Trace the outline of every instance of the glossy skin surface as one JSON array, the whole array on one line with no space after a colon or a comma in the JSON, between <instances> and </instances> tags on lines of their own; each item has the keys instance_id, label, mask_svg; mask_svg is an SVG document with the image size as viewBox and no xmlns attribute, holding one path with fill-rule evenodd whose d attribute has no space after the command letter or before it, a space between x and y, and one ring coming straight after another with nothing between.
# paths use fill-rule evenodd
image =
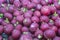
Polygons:
<instances>
[{"instance_id":1,"label":"glossy skin surface","mask_svg":"<svg viewBox=\"0 0 60 40\"><path fill-rule=\"evenodd\" d=\"M20 32L20 31L15 29L14 31L13 29L12 36L14 39L18 39L19 38L21 33Z\"/></svg>"},{"instance_id":2,"label":"glossy skin surface","mask_svg":"<svg viewBox=\"0 0 60 40\"><path fill-rule=\"evenodd\" d=\"M49 29L49 25L46 23L42 23L40 29L44 31L48 29Z\"/></svg>"},{"instance_id":3,"label":"glossy skin surface","mask_svg":"<svg viewBox=\"0 0 60 40\"><path fill-rule=\"evenodd\" d=\"M45 38L54 38L55 36L55 32L52 30L46 30L44 33Z\"/></svg>"},{"instance_id":4,"label":"glossy skin surface","mask_svg":"<svg viewBox=\"0 0 60 40\"><path fill-rule=\"evenodd\" d=\"M43 6L41 9L41 13L44 15L49 15L50 13L49 7L47 6Z\"/></svg>"},{"instance_id":5,"label":"glossy skin surface","mask_svg":"<svg viewBox=\"0 0 60 40\"><path fill-rule=\"evenodd\" d=\"M30 28L31 33L32 32L36 31L39 26L38 24L34 22L34 23L31 24L29 30Z\"/></svg>"}]
</instances>

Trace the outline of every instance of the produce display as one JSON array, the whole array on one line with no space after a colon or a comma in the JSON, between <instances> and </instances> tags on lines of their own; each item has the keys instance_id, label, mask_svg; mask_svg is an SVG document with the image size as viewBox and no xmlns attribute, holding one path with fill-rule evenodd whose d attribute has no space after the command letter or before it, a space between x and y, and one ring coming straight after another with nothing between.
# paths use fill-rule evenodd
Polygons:
<instances>
[{"instance_id":1,"label":"produce display","mask_svg":"<svg viewBox=\"0 0 60 40\"><path fill-rule=\"evenodd\" d=\"M0 0L0 40L60 40L60 0Z\"/></svg>"}]
</instances>

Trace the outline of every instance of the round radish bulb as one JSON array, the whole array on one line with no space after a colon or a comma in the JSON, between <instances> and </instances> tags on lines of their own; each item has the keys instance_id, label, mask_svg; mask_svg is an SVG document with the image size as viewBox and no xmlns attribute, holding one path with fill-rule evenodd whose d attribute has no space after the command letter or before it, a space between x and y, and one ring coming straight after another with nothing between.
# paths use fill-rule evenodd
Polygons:
<instances>
[{"instance_id":1,"label":"round radish bulb","mask_svg":"<svg viewBox=\"0 0 60 40\"><path fill-rule=\"evenodd\" d=\"M14 11L13 15L16 16L20 15L20 11L16 10L17 11Z\"/></svg>"},{"instance_id":2,"label":"round radish bulb","mask_svg":"<svg viewBox=\"0 0 60 40\"><path fill-rule=\"evenodd\" d=\"M27 35L31 37L32 37L32 34L29 32L23 32L22 36L23 35Z\"/></svg>"},{"instance_id":3,"label":"round radish bulb","mask_svg":"<svg viewBox=\"0 0 60 40\"><path fill-rule=\"evenodd\" d=\"M34 14L35 16L40 17L41 15L40 11L35 11Z\"/></svg>"},{"instance_id":4,"label":"round radish bulb","mask_svg":"<svg viewBox=\"0 0 60 40\"><path fill-rule=\"evenodd\" d=\"M28 0L19 0L21 1L23 6L25 7L31 2Z\"/></svg>"},{"instance_id":5,"label":"round radish bulb","mask_svg":"<svg viewBox=\"0 0 60 40\"><path fill-rule=\"evenodd\" d=\"M8 13L9 12L13 13L15 9L13 5L10 5L8 9Z\"/></svg>"},{"instance_id":6,"label":"round radish bulb","mask_svg":"<svg viewBox=\"0 0 60 40\"><path fill-rule=\"evenodd\" d=\"M57 12L56 11L56 7L54 6L50 6L51 13Z\"/></svg>"},{"instance_id":7,"label":"round radish bulb","mask_svg":"<svg viewBox=\"0 0 60 40\"><path fill-rule=\"evenodd\" d=\"M54 21L50 19L49 23L48 21L49 26L53 26L54 25Z\"/></svg>"},{"instance_id":8,"label":"round radish bulb","mask_svg":"<svg viewBox=\"0 0 60 40\"><path fill-rule=\"evenodd\" d=\"M54 22L49 22L49 24L48 22L49 26L53 26L54 24Z\"/></svg>"},{"instance_id":9,"label":"round radish bulb","mask_svg":"<svg viewBox=\"0 0 60 40\"><path fill-rule=\"evenodd\" d=\"M13 2L14 6L19 7L21 6L21 4L19 0L14 0L14 4Z\"/></svg>"},{"instance_id":10,"label":"round radish bulb","mask_svg":"<svg viewBox=\"0 0 60 40\"><path fill-rule=\"evenodd\" d=\"M14 28L12 24L6 24L8 25L4 26L4 32L7 34L11 34Z\"/></svg>"},{"instance_id":11,"label":"round radish bulb","mask_svg":"<svg viewBox=\"0 0 60 40\"><path fill-rule=\"evenodd\" d=\"M30 18L32 17L32 12L28 11L29 12L24 13L24 17L27 18L27 17Z\"/></svg>"},{"instance_id":12,"label":"round radish bulb","mask_svg":"<svg viewBox=\"0 0 60 40\"><path fill-rule=\"evenodd\" d=\"M24 19L23 15L20 15L16 17L16 20L21 23L22 23Z\"/></svg>"},{"instance_id":13,"label":"round radish bulb","mask_svg":"<svg viewBox=\"0 0 60 40\"><path fill-rule=\"evenodd\" d=\"M54 38L56 36L55 31L49 29L44 32L44 37L48 39Z\"/></svg>"},{"instance_id":14,"label":"round radish bulb","mask_svg":"<svg viewBox=\"0 0 60 40\"><path fill-rule=\"evenodd\" d=\"M31 32L35 32L38 28L40 26L38 24L34 22L34 23L31 24L29 29L30 29Z\"/></svg>"},{"instance_id":15,"label":"round radish bulb","mask_svg":"<svg viewBox=\"0 0 60 40\"><path fill-rule=\"evenodd\" d=\"M31 2L30 1L28 5L27 3L27 8L30 9L34 8L36 5L35 3Z\"/></svg>"},{"instance_id":16,"label":"round radish bulb","mask_svg":"<svg viewBox=\"0 0 60 40\"><path fill-rule=\"evenodd\" d=\"M5 8L1 7L0 10L0 12L4 13L3 14L7 12ZM2 12L2 10L3 10L3 11Z\"/></svg>"},{"instance_id":17,"label":"round radish bulb","mask_svg":"<svg viewBox=\"0 0 60 40\"><path fill-rule=\"evenodd\" d=\"M28 35L21 35L20 39L18 40L32 40L32 37Z\"/></svg>"},{"instance_id":18,"label":"round radish bulb","mask_svg":"<svg viewBox=\"0 0 60 40\"><path fill-rule=\"evenodd\" d=\"M55 25L58 27L60 27L60 19L56 19L55 21Z\"/></svg>"},{"instance_id":19,"label":"round radish bulb","mask_svg":"<svg viewBox=\"0 0 60 40\"><path fill-rule=\"evenodd\" d=\"M16 24L14 23L18 22L14 19L12 19L11 22L12 24Z\"/></svg>"},{"instance_id":20,"label":"round radish bulb","mask_svg":"<svg viewBox=\"0 0 60 40\"><path fill-rule=\"evenodd\" d=\"M30 26L31 22L32 22L30 18L26 18L23 20L23 24L26 26Z\"/></svg>"},{"instance_id":21,"label":"round radish bulb","mask_svg":"<svg viewBox=\"0 0 60 40\"><path fill-rule=\"evenodd\" d=\"M41 16L40 19L41 22L48 22L49 20L48 16Z\"/></svg>"},{"instance_id":22,"label":"round radish bulb","mask_svg":"<svg viewBox=\"0 0 60 40\"><path fill-rule=\"evenodd\" d=\"M50 11L49 6L43 6L41 9L41 13L44 15L50 15Z\"/></svg>"},{"instance_id":23,"label":"round radish bulb","mask_svg":"<svg viewBox=\"0 0 60 40\"><path fill-rule=\"evenodd\" d=\"M36 9L41 10L42 5L41 4L37 4L36 7Z\"/></svg>"},{"instance_id":24,"label":"round radish bulb","mask_svg":"<svg viewBox=\"0 0 60 40\"><path fill-rule=\"evenodd\" d=\"M23 27L22 28L22 32L28 32L30 30L25 26Z\"/></svg>"},{"instance_id":25,"label":"round radish bulb","mask_svg":"<svg viewBox=\"0 0 60 40\"><path fill-rule=\"evenodd\" d=\"M36 16L34 16L31 18L32 22L36 22L39 23L39 18Z\"/></svg>"},{"instance_id":26,"label":"round radish bulb","mask_svg":"<svg viewBox=\"0 0 60 40\"><path fill-rule=\"evenodd\" d=\"M4 28L1 24L0 26L0 34L2 34L4 30Z\"/></svg>"},{"instance_id":27,"label":"round radish bulb","mask_svg":"<svg viewBox=\"0 0 60 40\"><path fill-rule=\"evenodd\" d=\"M54 40L60 40L60 37L56 36L56 37L52 39Z\"/></svg>"},{"instance_id":28,"label":"round radish bulb","mask_svg":"<svg viewBox=\"0 0 60 40\"><path fill-rule=\"evenodd\" d=\"M4 17L9 18L7 19L11 20L13 16L12 15L11 13L4 13Z\"/></svg>"},{"instance_id":29,"label":"round radish bulb","mask_svg":"<svg viewBox=\"0 0 60 40\"><path fill-rule=\"evenodd\" d=\"M40 39L43 37L43 31L42 30L38 30L35 32L35 36Z\"/></svg>"},{"instance_id":30,"label":"round radish bulb","mask_svg":"<svg viewBox=\"0 0 60 40\"><path fill-rule=\"evenodd\" d=\"M16 29L20 31L22 30L22 25L21 24L17 24L15 28Z\"/></svg>"},{"instance_id":31,"label":"round radish bulb","mask_svg":"<svg viewBox=\"0 0 60 40\"><path fill-rule=\"evenodd\" d=\"M58 28L56 26L52 26L51 29L52 30L56 32L57 32Z\"/></svg>"},{"instance_id":32,"label":"round radish bulb","mask_svg":"<svg viewBox=\"0 0 60 40\"><path fill-rule=\"evenodd\" d=\"M12 32L12 35L13 39L18 39L20 37L21 33L19 30L14 29Z\"/></svg>"},{"instance_id":33,"label":"round radish bulb","mask_svg":"<svg viewBox=\"0 0 60 40\"><path fill-rule=\"evenodd\" d=\"M52 15L52 18L50 19L55 20L60 17L58 15L58 14L56 14Z\"/></svg>"},{"instance_id":34,"label":"round radish bulb","mask_svg":"<svg viewBox=\"0 0 60 40\"><path fill-rule=\"evenodd\" d=\"M49 25L46 23L42 23L40 27L40 29L44 31L48 29L49 29Z\"/></svg>"},{"instance_id":35,"label":"round radish bulb","mask_svg":"<svg viewBox=\"0 0 60 40\"><path fill-rule=\"evenodd\" d=\"M19 11L21 16L22 15L25 13L23 11Z\"/></svg>"},{"instance_id":36,"label":"round radish bulb","mask_svg":"<svg viewBox=\"0 0 60 40\"><path fill-rule=\"evenodd\" d=\"M27 10L26 14L27 13L28 13L32 15L34 13L30 10Z\"/></svg>"},{"instance_id":37,"label":"round radish bulb","mask_svg":"<svg viewBox=\"0 0 60 40\"><path fill-rule=\"evenodd\" d=\"M47 2L45 0L41 0L41 5L45 6L46 4L47 6Z\"/></svg>"}]
</instances>

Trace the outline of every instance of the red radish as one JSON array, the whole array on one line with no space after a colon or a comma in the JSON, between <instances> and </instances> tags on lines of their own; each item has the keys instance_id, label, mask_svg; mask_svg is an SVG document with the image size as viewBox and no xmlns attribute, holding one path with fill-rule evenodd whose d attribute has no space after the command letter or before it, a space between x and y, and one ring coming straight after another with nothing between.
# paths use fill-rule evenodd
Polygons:
<instances>
[{"instance_id":1,"label":"red radish","mask_svg":"<svg viewBox=\"0 0 60 40\"><path fill-rule=\"evenodd\" d=\"M14 28L12 24L7 24L9 25L4 26L4 32L7 34L11 34Z\"/></svg>"},{"instance_id":2,"label":"red radish","mask_svg":"<svg viewBox=\"0 0 60 40\"><path fill-rule=\"evenodd\" d=\"M32 22L30 18L26 18L23 20L23 24L26 26L30 26L30 25Z\"/></svg>"},{"instance_id":3,"label":"red radish","mask_svg":"<svg viewBox=\"0 0 60 40\"><path fill-rule=\"evenodd\" d=\"M21 34L19 30L14 29L12 32L12 35L13 39L18 39L19 38Z\"/></svg>"},{"instance_id":4,"label":"red radish","mask_svg":"<svg viewBox=\"0 0 60 40\"><path fill-rule=\"evenodd\" d=\"M44 31L48 29L49 29L49 25L46 23L42 23L40 27L40 29Z\"/></svg>"},{"instance_id":5,"label":"red radish","mask_svg":"<svg viewBox=\"0 0 60 40\"><path fill-rule=\"evenodd\" d=\"M17 10L12 14L15 16L16 16L20 15L20 11L17 11Z\"/></svg>"},{"instance_id":6,"label":"red radish","mask_svg":"<svg viewBox=\"0 0 60 40\"><path fill-rule=\"evenodd\" d=\"M55 31L49 29L44 32L44 37L48 39L54 38L56 36Z\"/></svg>"},{"instance_id":7,"label":"red radish","mask_svg":"<svg viewBox=\"0 0 60 40\"><path fill-rule=\"evenodd\" d=\"M7 19L11 20L13 16L12 15L11 13L4 13L4 17L9 18Z\"/></svg>"},{"instance_id":8,"label":"red radish","mask_svg":"<svg viewBox=\"0 0 60 40\"><path fill-rule=\"evenodd\" d=\"M23 27L22 28L22 32L28 32L30 30L25 26Z\"/></svg>"},{"instance_id":9,"label":"red radish","mask_svg":"<svg viewBox=\"0 0 60 40\"><path fill-rule=\"evenodd\" d=\"M51 30L54 30L56 33L58 30L57 26L53 26L52 25Z\"/></svg>"},{"instance_id":10,"label":"red radish","mask_svg":"<svg viewBox=\"0 0 60 40\"><path fill-rule=\"evenodd\" d=\"M36 16L32 16L31 20L33 21L31 22L35 22L39 23L39 18Z\"/></svg>"},{"instance_id":11,"label":"red radish","mask_svg":"<svg viewBox=\"0 0 60 40\"><path fill-rule=\"evenodd\" d=\"M24 19L23 15L20 15L16 17L16 20L21 23L22 23Z\"/></svg>"},{"instance_id":12,"label":"red radish","mask_svg":"<svg viewBox=\"0 0 60 40\"><path fill-rule=\"evenodd\" d=\"M34 22L34 23L31 24L29 29L30 29L31 32L35 32L39 26L38 24Z\"/></svg>"},{"instance_id":13,"label":"red radish","mask_svg":"<svg viewBox=\"0 0 60 40\"><path fill-rule=\"evenodd\" d=\"M17 24L15 28L16 29L20 31L22 30L22 25L21 24Z\"/></svg>"},{"instance_id":14,"label":"red radish","mask_svg":"<svg viewBox=\"0 0 60 40\"><path fill-rule=\"evenodd\" d=\"M49 6L43 6L41 9L41 13L44 15L50 15L50 11Z\"/></svg>"},{"instance_id":15,"label":"red radish","mask_svg":"<svg viewBox=\"0 0 60 40\"><path fill-rule=\"evenodd\" d=\"M18 0L14 0L14 4L16 7L20 7L21 5L20 1Z\"/></svg>"},{"instance_id":16,"label":"red radish","mask_svg":"<svg viewBox=\"0 0 60 40\"><path fill-rule=\"evenodd\" d=\"M38 10L34 12L34 15L38 17L42 16L41 15L40 10L39 12Z\"/></svg>"},{"instance_id":17,"label":"red radish","mask_svg":"<svg viewBox=\"0 0 60 40\"><path fill-rule=\"evenodd\" d=\"M35 36L40 39L43 37L43 31L42 30L38 30L35 32Z\"/></svg>"},{"instance_id":18,"label":"red radish","mask_svg":"<svg viewBox=\"0 0 60 40\"><path fill-rule=\"evenodd\" d=\"M41 16L40 18L40 22L48 22L49 20L48 16Z\"/></svg>"},{"instance_id":19,"label":"red radish","mask_svg":"<svg viewBox=\"0 0 60 40\"><path fill-rule=\"evenodd\" d=\"M28 35L22 35L19 40L32 40L32 37Z\"/></svg>"}]
</instances>

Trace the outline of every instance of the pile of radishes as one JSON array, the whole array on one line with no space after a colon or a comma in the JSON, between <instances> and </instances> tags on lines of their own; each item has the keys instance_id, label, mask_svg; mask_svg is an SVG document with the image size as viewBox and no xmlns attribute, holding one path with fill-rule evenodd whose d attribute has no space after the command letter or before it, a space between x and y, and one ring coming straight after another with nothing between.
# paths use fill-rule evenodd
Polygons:
<instances>
[{"instance_id":1,"label":"pile of radishes","mask_svg":"<svg viewBox=\"0 0 60 40\"><path fill-rule=\"evenodd\" d=\"M0 40L60 40L60 0L0 0Z\"/></svg>"}]
</instances>

